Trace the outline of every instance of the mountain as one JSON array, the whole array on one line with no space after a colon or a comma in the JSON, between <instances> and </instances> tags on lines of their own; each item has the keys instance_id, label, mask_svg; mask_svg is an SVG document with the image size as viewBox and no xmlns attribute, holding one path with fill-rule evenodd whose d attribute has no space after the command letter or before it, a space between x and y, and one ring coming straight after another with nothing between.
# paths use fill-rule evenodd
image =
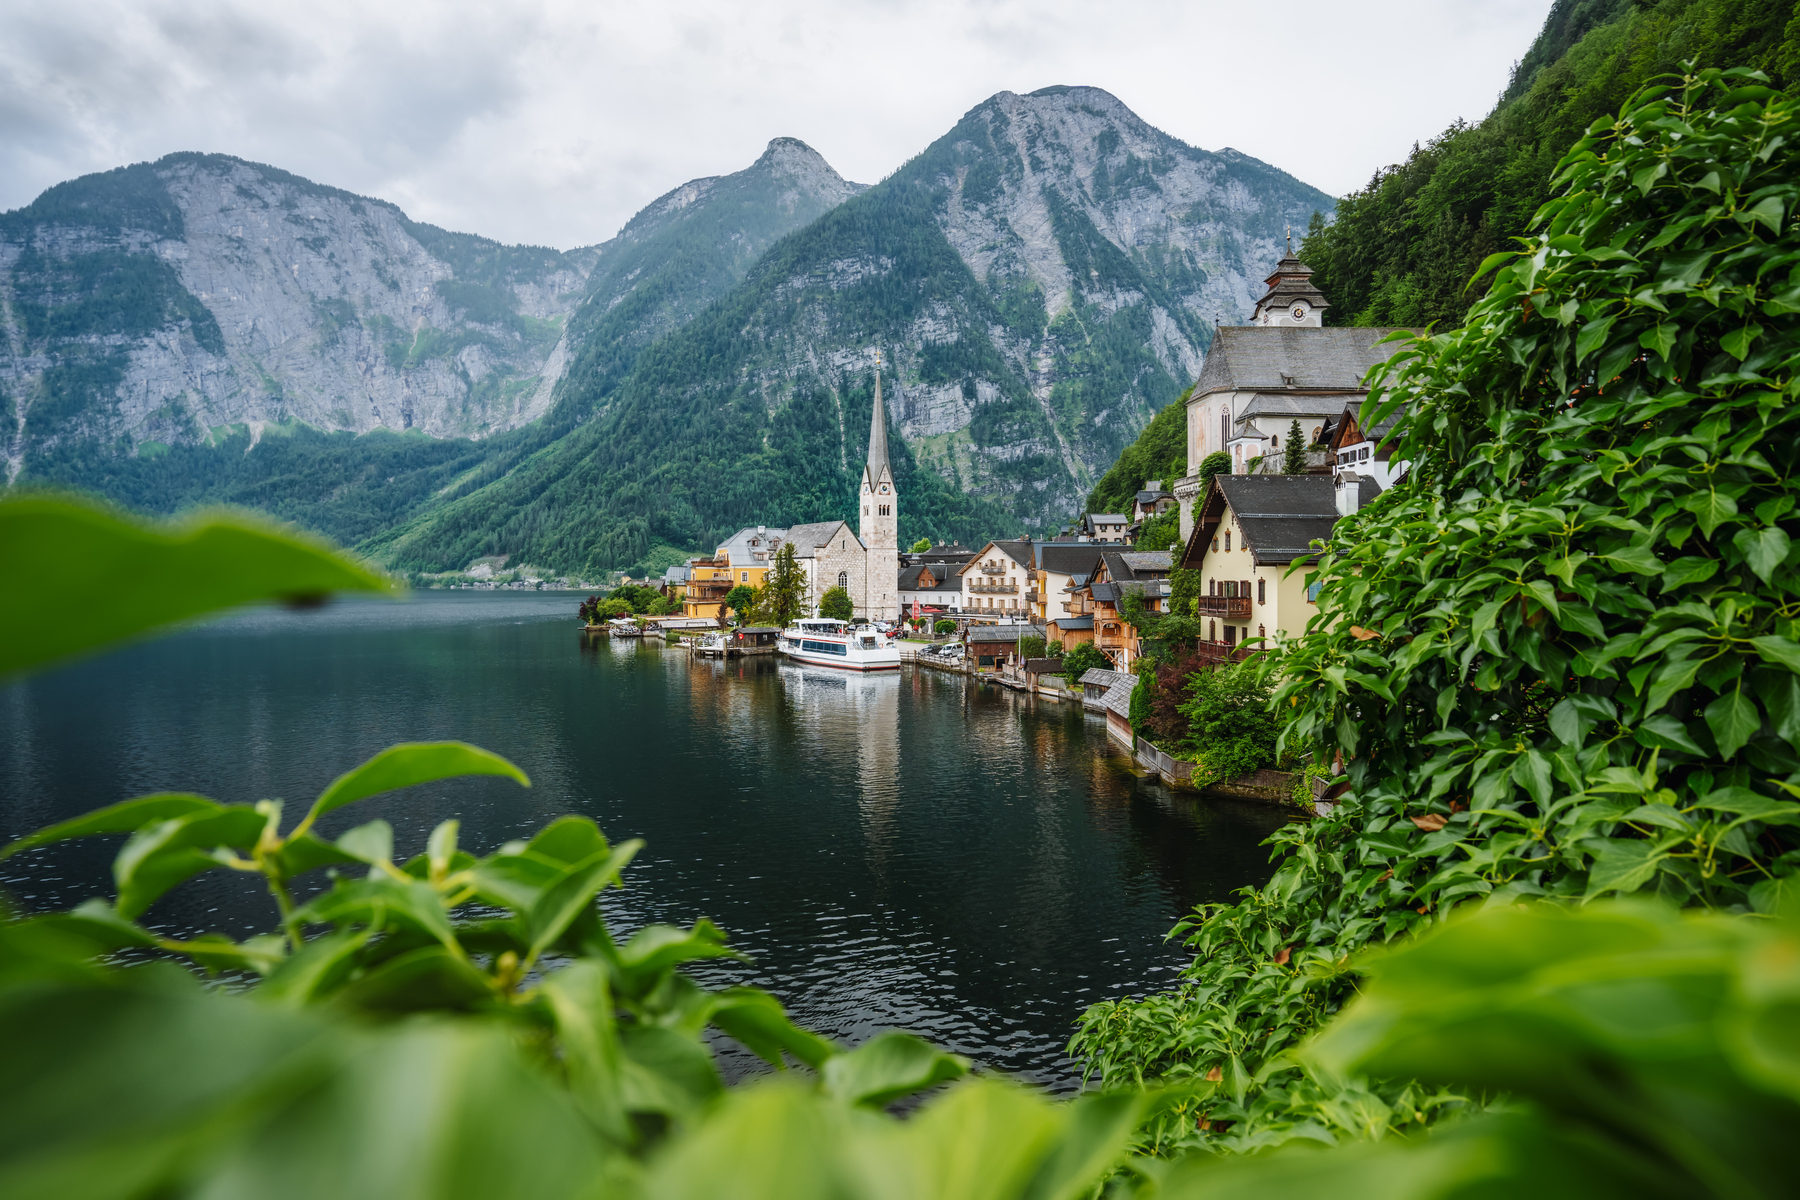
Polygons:
<instances>
[{"instance_id":1,"label":"mountain","mask_svg":"<svg viewBox=\"0 0 1800 1200\"><path fill-rule=\"evenodd\" d=\"M444 566L499 552L569 568L623 564L657 542L697 546L751 520L783 524L849 515L872 393L871 351L886 352L897 476L918 471L901 501L902 538L989 535L1050 526L1078 509L1091 481L1196 374L1215 320L1245 317L1288 228L1332 207L1329 196L1236 151L1199 151L1149 126L1104 90L1059 86L1023 96L1004 91L973 109L949 132L879 185L855 195L773 246L713 307L633 356L629 371L569 373L555 405L592 416L501 479L427 511L371 548L405 566Z\"/></svg>"},{"instance_id":2,"label":"mountain","mask_svg":"<svg viewBox=\"0 0 1800 1200\"><path fill-rule=\"evenodd\" d=\"M228 157L180 154L59 185L0 221L0 443L10 450L9 476L86 487L146 511L168 512L197 503L244 503L353 543L393 527L421 504L490 481L553 439L566 420L544 420L564 373L599 379L629 368L636 351L683 323L741 280L767 246L857 191L802 142L781 137L745 171L692 181L651 203L607 243L571 252L509 246L411 221L395 206Z\"/></svg>"},{"instance_id":3,"label":"mountain","mask_svg":"<svg viewBox=\"0 0 1800 1200\"><path fill-rule=\"evenodd\" d=\"M58 452L95 442L128 450L215 441L232 433L297 422L318 430L415 430L434 437L479 436L524 425L545 413L562 367L563 322L581 294L596 255L534 247L513 247L411 221L395 206L315 184L285 172L221 155L176 154L52 187L26 208L0 215L0 368L10 472L54 473Z\"/></svg>"}]
</instances>

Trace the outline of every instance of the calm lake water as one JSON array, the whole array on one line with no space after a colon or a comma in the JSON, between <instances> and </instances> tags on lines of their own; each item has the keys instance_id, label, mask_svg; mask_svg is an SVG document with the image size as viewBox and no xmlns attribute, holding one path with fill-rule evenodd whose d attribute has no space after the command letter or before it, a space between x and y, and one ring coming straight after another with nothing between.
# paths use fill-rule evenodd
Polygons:
<instances>
[{"instance_id":1,"label":"calm lake water","mask_svg":"<svg viewBox=\"0 0 1800 1200\"><path fill-rule=\"evenodd\" d=\"M866 678L761 659L703 663L653 642L590 640L575 628L573 594L424 592L405 602L351 601L309 614L260 609L0 689L0 835L8 839L121 798L161 790L197 791L230 802L286 797L291 819L339 773L398 740L463 739L510 757L533 778L529 791L503 780L454 781L360 803L327 819L328 836L379 816L393 823L402 854L418 852L437 821L460 817L462 844L480 854L568 812L592 816L611 838L644 837L648 844L605 905L618 928L712 917L755 962L706 966L709 982L742 981L771 989L806 1026L855 1043L885 1028L907 1027L979 1062L1062 1090L1076 1080L1063 1048L1084 1005L1167 985L1187 958L1163 937L1183 911L1269 877L1264 839L1283 819L1267 808L1186 798L1134 775L1094 715L925 669ZM0 863L0 882L29 910L55 909L107 894L116 839L97 839ZM274 906L244 878L218 875L176 889L145 920L174 934L263 932L274 924Z\"/></svg>"}]
</instances>

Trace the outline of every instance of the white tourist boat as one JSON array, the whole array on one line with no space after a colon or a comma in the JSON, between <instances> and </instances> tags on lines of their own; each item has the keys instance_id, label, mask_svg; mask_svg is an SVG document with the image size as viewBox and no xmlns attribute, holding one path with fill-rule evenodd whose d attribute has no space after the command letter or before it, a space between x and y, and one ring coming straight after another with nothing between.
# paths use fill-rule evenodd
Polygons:
<instances>
[{"instance_id":1,"label":"white tourist boat","mask_svg":"<svg viewBox=\"0 0 1800 1200\"><path fill-rule=\"evenodd\" d=\"M779 650L792 660L813 665L858 671L898 669L900 665L900 652L889 637L871 626L850 626L843 622L829 619L804 619L795 622L781 632Z\"/></svg>"}]
</instances>

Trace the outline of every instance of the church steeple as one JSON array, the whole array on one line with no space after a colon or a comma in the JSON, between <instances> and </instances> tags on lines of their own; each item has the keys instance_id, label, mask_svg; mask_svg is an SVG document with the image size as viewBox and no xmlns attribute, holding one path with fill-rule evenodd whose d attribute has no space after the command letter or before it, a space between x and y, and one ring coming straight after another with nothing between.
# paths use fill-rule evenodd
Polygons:
<instances>
[{"instance_id":1,"label":"church steeple","mask_svg":"<svg viewBox=\"0 0 1800 1200\"><path fill-rule=\"evenodd\" d=\"M892 483L892 475L887 450L885 413L881 388L880 353L877 349L875 356L875 392L867 460L865 471L865 484L869 493L876 493L883 482Z\"/></svg>"}]
</instances>

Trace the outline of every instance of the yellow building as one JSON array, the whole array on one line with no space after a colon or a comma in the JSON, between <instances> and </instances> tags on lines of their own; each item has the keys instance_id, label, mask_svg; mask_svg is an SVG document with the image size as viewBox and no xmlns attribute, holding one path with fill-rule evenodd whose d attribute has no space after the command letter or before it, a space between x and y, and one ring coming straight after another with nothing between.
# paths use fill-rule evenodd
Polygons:
<instances>
[{"instance_id":1,"label":"yellow building","mask_svg":"<svg viewBox=\"0 0 1800 1200\"><path fill-rule=\"evenodd\" d=\"M695 559L690 562L690 571L683 598L684 616L692 618L723 620L725 608L725 597L736 583L728 559L716 557L709 559Z\"/></svg>"},{"instance_id":2,"label":"yellow building","mask_svg":"<svg viewBox=\"0 0 1800 1200\"><path fill-rule=\"evenodd\" d=\"M1201 572L1198 614L1205 626L1199 651L1215 661L1240 660L1253 649L1269 648L1277 634L1299 635L1319 609L1306 584L1304 567L1290 572L1290 568L1316 554L1310 543L1329 539L1339 514L1334 481L1329 475L1215 475L1208 492L1196 500L1195 521L1180 567Z\"/></svg>"}]
</instances>

